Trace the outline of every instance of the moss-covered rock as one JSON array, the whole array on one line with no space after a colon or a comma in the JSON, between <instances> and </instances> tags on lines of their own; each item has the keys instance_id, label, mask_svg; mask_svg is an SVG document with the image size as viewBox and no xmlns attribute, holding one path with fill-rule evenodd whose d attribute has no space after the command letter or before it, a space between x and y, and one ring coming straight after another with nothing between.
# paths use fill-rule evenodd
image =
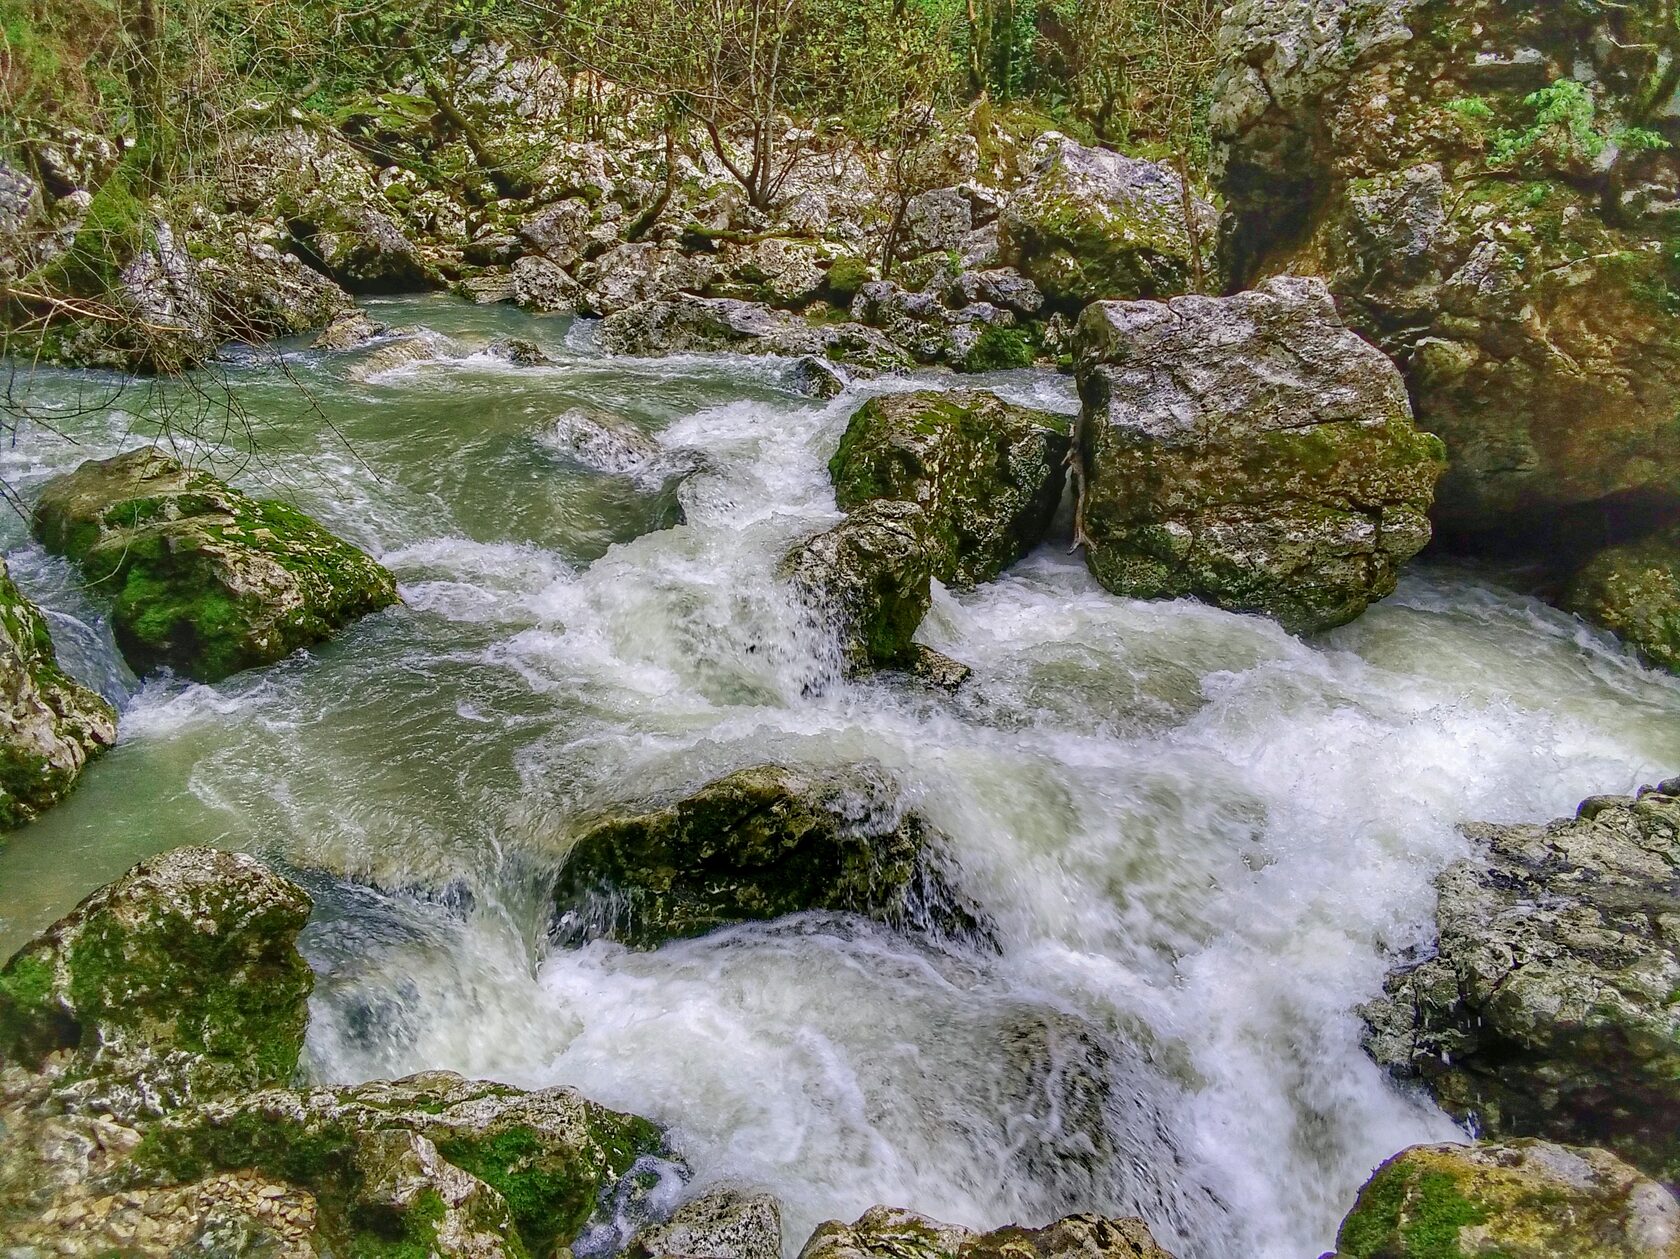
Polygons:
<instances>
[{"instance_id":1,"label":"moss-covered rock","mask_svg":"<svg viewBox=\"0 0 1680 1259\"><path fill-rule=\"evenodd\" d=\"M826 776L767 764L733 773L668 806L607 816L581 833L570 851L556 889L559 937L571 943L607 936L635 947L652 947L668 939L697 936L726 925L814 909L857 912L889 920L971 930L974 921L939 879L930 850L935 834L918 815L904 812L884 775L868 766Z\"/></svg>"},{"instance_id":2,"label":"moss-covered rock","mask_svg":"<svg viewBox=\"0 0 1680 1259\"><path fill-rule=\"evenodd\" d=\"M1680 530L1601 551L1574 575L1562 601L1564 607L1619 635L1654 664L1680 674Z\"/></svg>"},{"instance_id":3,"label":"moss-covered rock","mask_svg":"<svg viewBox=\"0 0 1680 1259\"><path fill-rule=\"evenodd\" d=\"M393 577L362 551L338 539L296 509L276 501L252 499L202 471L190 469L155 448L142 448L107 460L91 461L46 485L33 516L35 534L51 550L77 562L93 589L114 595L113 626L119 648L138 674L168 666L198 680L215 681L241 669L275 662L300 647L327 638L349 621L398 601Z\"/></svg>"},{"instance_id":4,"label":"moss-covered rock","mask_svg":"<svg viewBox=\"0 0 1680 1259\"><path fill-rule=\"evenodd\" d=\"M158 1105L176 1099L289 1082L299 1062L313 977L295 944L311 908L308 895L249 856L184 847L140 863L118 881L99 889L0 968L0 1056L34 1066L57 1050L74 1050L77 1071L123 1078Z\"/></svg>"},{"instance_id":5,"label":"moss-covered rock","mask_svg":"<svg viewBox=\"0 0 1680 1259\"><path fill-rule=\"evenodd\" d=\"M662 1145L658 1128L642 1118L605 1109L562 1087L531 1092L437 1072L340 1089L272 1090L183 1109L150 1126L132 1160L139 1176L154 1183L191 1182L219 1171L249 1170L308 1189L322 1202L324 1231L356 1254L424 1255L446 1225L503 1236L508 1256L546 1255L575 1238L611 1186L641 1157ZM418 1246L410 1251L377 1249L374 1244Z\"/></svg>"},{"instance_id":6,"label":"moss-covered rock","mask_svg":"<svg viewBox=\"0 0 1680 1259\"><path fill-rule=\"evenodd\" d=\"M1385 1162L1366 1184L1339 1231L1335 1259L1460 1259L1480 1255L1512 1259L1676 1259L1680 1254L1680 1203L1664 1188L1605 1151L1521 1140L1499 1145L1439 1145L1411 1147Z\"/></svg>"},{"instance_id":7,"label":"moss-covered rock","mask_svg":"<svg viewBox=\"0 0 1680 1259\"><path fill-rule=\"evenodd\" d=\"M1389 353L1406 372L1420 425L1444 438L1452 455L1435 516L1447 539L1472 550L1497 547L1548 559L1599 507L1634 495L1680 502L1680 338L1675 334L1677 235L1671 208L1680 190L1680 168L1667 150L1680 136L1670 105L1675 36L1672 11L1662 2L1515 4L1494 0L1249 0L1231 7L1220 42L1223 65L1212 108L1218 186L1226 199L1225 254L1235 284L1282 272L1323 275L1351 325Z\"/></svg>"},{"instance_id":8,"label":"moss-covered rock","mask_svg":"<svg viewBox=\"0 0 1680 1259\"><path fill-rule=\"evenodd\" d=\"M1650 1174L1671 1183L1680 1178L1680 949L1673 927L1680 912L1680 778L1628 798L1595 798L1584 802L1576 818L1543 826L1470 826L1465 832L1482 849L1477 857L1453 865L1438 878L1438 949L1428 960L1390 973L1383 998L1364 1007L1367 1049L1400 1078L1422 1080L1446 1110L1493 1137L1534 1136L1608 1148Z\"/></svg>"},{"instance_id":9,"label":"moss-covered rock","mask_svg":"<svg viewBox=\"0 0 1680 1259\"><path fill-rule=\"evenodd\" d=\"M1234 611L1265 613L1295 633L1322 630L1351 620L1395 588L1400 567L1429 541L1432 491L1446 463L1441 441L1414 428L1403 380L1381 353L1342 325L1327 289L1317 280L1281 277L1232 298L1184 297L1172 302L1095 303L1080 317L1076 337L1082 410L1078 438L1082 477L1081 520L1091 570L1110 591L1141 598L1196 597Z\"/></svg>"},{"instance_id":10,"label":"moss-covered rock","mask_svg":"<svg viewBox=\"0 0 1680 1259\"><path fill-rule=\"evenodd\" d=\"M845 669L864 672L871 668L912 668L919 657L913 638L931 604L933 557L926 514L918 504L901 500L876 500L858 507L836 526L795 546L784 561L783 570L814 615L836 635Z\"/></svg>"},{"instance_id":11,"label":"moss-covered rock","mask_svg":"<svg viewBox=\"0 0 1680 1259\"><path fill-rule=\"evenodd\" d=\"M63 798L74 786L87 762L115 742L117 713L102 697L71 679L60 669L45 621L36 607L18 590L0 558L0 829L20 825Z\"/></svg>"},{"instance_id":12,"label":"moss-covered rock","mask_svg":"<svg viewBox=\"0 0 1680 1259\"><path fill-rule=\"evenodd\" d=\"M931 391L873 397L855 412L829 466L839 507L849 511L876 500L906 500L922 507L933 575L947 584L972 585L992 579L1043 539L1062 495L1070 438L1067 418L1006 403L991 393L976 391Z\"/></svg>"},{"instance_id":13,"label":"moss-covered rock","mask_svg":"<svg viewBox=\"0 0 1680 1259\"><path fill-rule=\"evenodd\" d=\"M799 1259L1004 1259L1005 1255L1017 1259L1173 1259L1154 1240L1144 1222L1136 1218L1110 1219L1088 1214L1069 1216L1036 1230L1013 1225L984 1234L961 1226L944 1224L906 1210L876 1206L849 1226L833 1220L818 1226L802 1250Z\"/></svg>"},{"instance_id":14,"label":"moss-covered rock","mask_svg":"<svg viewBox=\"0 0 1680 1259\"><path fill-rule=\"evenodd\" d=\"M1186 189L1179 175L1163 165L1062 140L1055 144L1005 206L1000 221L999 249L1003 260L1034 281L1053 305L1071 311L1097 299L1169 298L1192 290L1207 269L1217 235L1217 215L1211 206Z\"/></svg>"}]
</instances>

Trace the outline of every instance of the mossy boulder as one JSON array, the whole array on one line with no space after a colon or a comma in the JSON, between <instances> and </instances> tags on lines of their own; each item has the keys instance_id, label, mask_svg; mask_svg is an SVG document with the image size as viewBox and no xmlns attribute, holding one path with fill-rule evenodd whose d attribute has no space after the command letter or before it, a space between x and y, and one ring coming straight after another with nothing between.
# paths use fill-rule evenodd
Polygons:
<instances>
[{"instance_id":1,"label":"mossy boulder","mask_svg":"<svg viewBox=\"0 0 1680 1259\"><path fill-rule=\"evenodd\" d=\"M1465 831L1481 852L1448 868L1438 879L1438 942L1433 957L1390 973L1383 998L1364 1007L1366 1046L1376 1060L1402 1079L1422 1081L1447 1111L1493 1137L1532 1136L1606 1148L1668 1184L1680 1179L1680 949L1673 924L1680 920L1680 778L1632 796L1586 800L1575 818L1544 825L1470 825Z\"/></svg>"},{"instance_id":2,"label":"mossy boulder","mask_svg":"<svg viewBox=\"0 0 1680 1259\"><path fill-rule=\"evenodd\" d=\"M1459 1259L1479 1255L1513 1259L1677 1259L1680 1255L1680 1204L1664 1187L1603 1150L1575 1148L1522 1139L1505 1144L1416 1146L1385 1161L1361 1190L1357 1202L1340 1227L1334 1259Z\"/></svg>"},{"instance_id":3,"label":"mossy boulder","mask_svg":"<svg viewBox=\"0 0 1680 1259\"><path fill-rule=\"evenodd\" d=\"M1653 664L1680 674L1680 529L1601 551L1573 576L1561 605L1620 636Z\"/></svg>"},{"instance_id":4,"label":"mossy boulder","mask_svg":"<svg viewBox=\"0 0 1680 1259\"><path fill-rule=\"evenodd\" d=\"M852 510L839 524L796 545L784 560L783 570L814 616L836 636L843 668L854 673L876 668L912 668L920 656L913 638L932 603L933 552L927 515L917 503L901 500L875 500Z\"/></svg>"},{"instance_id":5,"label":"mossy boulder","mask_svg":"<svg viewBox=\"0 0 1680 1259\"><path fill-rule=\"evenodd\" d=\"M1191 291L1208 270L1217 236L1217 212L1185 186L1179 174L1164 165L1058 139L1045 153L1025 183L1011 195L1000 217L999 251L1003 261L1034 281L1053 307L1073 311L1092 301L1107 299L1165 298Z\"/></svg>"},{"instance_id":6,"label":"mossy boulder","mask_svg":"<svg viewBox=\"0 0 1680 1259\"><path fill-rule=\"evenodd\" d=\"M154 448L141 448L111 459L91 461L47 484L32 516L35 533L47 548L76 562L93 589L112 592L114 637L128 662L141 675L167 666L200 681L215 681L242 669L276 662L298 648L324 639L352 620L398 601L393 577L365 553L333 536L304 514L281 502L254 499Z\"/></svg>"},{"instance_id":7,"label":"mossy boulder","mask_svg":"<svg viewBox=\"0 0 1680 1259\"><path fill-rule=\"evenodd\" d=\"M973 922L938 876L935 833L918 815L904 811L886 777L870 766L825 775L766 764L728 775L669 805L612 814L587 827L570 850L556 888L557 936L571 944L605 936L642 949L670 939L697 936L723 926L815 909L861 913L892 921L966 930Z\"/></svg>"},{"instance_id":8,"label":"mossy boulder","mask_svg":"<svg viewBox=\"0 0 1680 1259\"><path fill-rule=\"evenodd\" d=\"M1430 540L1428 512L1446 457L1440 439L1415 429L1403 380L1387 358L1341 324L1328 290L1317 280L1282 276L1232 298L1184 297L1169 302L1095 303L1081 315L1075 336L1082 409L1077 438L1082 476L1081 521L1091 572L1114 593L1143 598L1194 597L1234 611L1264 613L1294 632L1313 632L1346 623L1395 589L1400 568Z\"/></svg>"},{"instance_id":9,"label":"mossy boulder","mask_svg":"<svg viewBox=\"0 0 1680 1259\"><path fill-rule=\"evenodd\" d=\"M314 977L295 946L312 906L307 894L251 857L203 848L181 848L141 862L118 881L99 889L0 968L0 1057L35 1068L55 1051L73 1051L76 1072L120 1078L158 1106L183 1098L288 1083L297 1069Z\"/></svg>"},{"instance_id":10,"label":"mossy boulder","mask_svg":"<svg viewBox=\"0 0 1680 1259\"><path fill-rule=\"evenodd\" d=\"M1071 429L1067 418L1010 404L990 393L978 391L931 391L873 397L855 412L829 465L839 507L850 511L877 500L903 500L918 504L923 510L933 575L946 584L971 585L992 579L1042 541L1061 498Z\"/></svg>"},{"instance_id":11,"label":"mossy boulder","mask_svg":"<svg viewBox=\"0 0 1680 1259\"><path fill-rule=\"evenodd\" d=\"M250 1171L310 1190L322 1205L321 1231L336 1253L405 1256L436 1253L515 1257L548 1254L575 1239L609 1189L642 1157L661 1148L660 1131L647 1120L602 1108L565 1087L529 1092L439 1071L340 1089L272 1090L180 1110L151 1125L133 1157L136 1179L155 1184L188 1183L222 1171ZM453 1229L502 1239L502 1248L464 1251L458 1241L440 1247L440 1236Z\"/></svg>"},{"instance_id":12,"label":"mossy boulder","mask_svg":"<svg viewBox=\"0 0 1680 1259\"><path fill-rule=\"evenodd\" d=\"M945 1224L906 1210L876 1206L850 1225L832 1221L819 1225L800 1253L799 1259L1005 1259L1173 1259L1154 1240L1146 1224L1137 1218L1110 1219L1090 1214L1071 1215L1039 1229L1010 1226L984 1233L961 1226Z\"/></svg>"},{"instance_id":13,"label":"mossy boulder","mask_svg":"<svg viewBox=\"0 0 1680 1259\"><path fill-rule=\"evenodd\" d=\"M4 560L0 558L0 829L24 824L64 797L72 789L88 762L116 741L117 713L102 697L72 679L61 670L43 616L12 582Z\"/></svg>"},{"instance_id":14,"label":"mossy boulder","mask_svg":"<svg viewBox=\"0 0 1680 1259\"><path fill-rule=\"evenodd\" d=\"M1284 272L1323 275L1352 325L1404 368L1420 425L1444 438L1453 456L1435 512L1443 537L1464 549L1512 551L1544 560L1629 498L1680 503L1680 343L1675 319L1680 237L1672 209L1680 190L1680 168L1669 149L1680 137L1671 77L1680 37L1664 2L1516 4L1491 0L1243 0L1224 22L1212 111L1217 187L1226 200L1223 251L1234 284Z\"/></svg>"}]
</instances>

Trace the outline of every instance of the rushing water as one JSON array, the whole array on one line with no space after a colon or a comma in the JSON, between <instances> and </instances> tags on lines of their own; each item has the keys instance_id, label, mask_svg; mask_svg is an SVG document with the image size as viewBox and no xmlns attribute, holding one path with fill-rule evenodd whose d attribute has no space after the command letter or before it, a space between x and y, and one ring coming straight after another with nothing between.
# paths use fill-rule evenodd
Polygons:
<instances>
[{"instance_id":1,"label":"rushing water","mask_svg":"<svg viewBox=\"0 0 1680 1259\"><path fill-rule=\"evenodd\" d=\"M846 683L774 572L789 542L836 519L825 467L858 394L820 405L792 394L777 363L715 358L642 363L600 358L584 327L430 300L384 304L381 315L449 336L436 360L357 381L352 357L286 352L285 371L236 366L229 379L257 425L261 455L232 470L244 487L287 496L393 568L407 602L309 653L213 687L132 679L71 572L6 523L15 577L44 604L67 665L123 703L122 738L68 803L0 847L0 953L145 854L194 841L250 849L290 864L317 895L306 947L319 973L309 1053L317 1077L341 1082L441 1066L530 1086L560 1083L666 1123L697 1176L773 1189L794 1250L814 1223L886 1202L974 1226L1040 1222L1074 1209L1139 1214L1184 1258L1316 1256L1372 1166L1407 1143L1455 1136L1447 1119L1388 1084L1360 1052L1355 1006L1376 991L1392 952L1427 939L1432 875L1464 850L1458 821L1545 818L1680 768L1680 683L1647 671L1557 612L1459 573L1423 570L1356 624L1311 642L1194 604L1137 604L1102 593L1073 558L1047 550L976 592L939 593L922 637L976 670L955 698L889 679ZM807 915L636 954L606 943L556 955L544 949L545 891L578 814L617 800L679 790L748 763L842 764L878 760L949 838L953 877L996 923L999 954L940 950L843 916ZM670 504L656 483L584 469L554 440L554 416L580 403L624 414L697 471L680 488L687 524L656 530ZM153 399L135 393L22 433L0 470L26 497L48 476L142 440ZM540 340L558 365L520 369L475 351L509 329ZM1071 409L1065 381L1023 372L989 382L1019 399ZM36 386L43 407L99 390L98 377L60 374Z\"/></svg>"}]
</instances>

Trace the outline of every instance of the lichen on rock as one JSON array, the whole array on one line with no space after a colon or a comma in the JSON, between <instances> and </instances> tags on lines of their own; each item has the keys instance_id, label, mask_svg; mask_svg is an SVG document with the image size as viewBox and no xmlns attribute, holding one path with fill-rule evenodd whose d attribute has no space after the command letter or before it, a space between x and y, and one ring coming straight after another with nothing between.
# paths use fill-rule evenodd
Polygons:
<instances>
[{"instance_id":1,"label":"lichen on rock","mask_svg":"<svg viewBox=\"0 0 1680 1259\"><path fill-rule=\"evenodd\" d=\"M1173 1259L1154 1240L1144 1222L1136 1218L1109 1219L1090 1214L1071 1215L1038 1229L1010 1226L985 1233L955 1225L944 1224L907 1210L876 1206L850 1225L833 1220L819 1226L803 1248L798 1259L1005 1259L1006 1255L1015 1259Z\"/></svg>"},{"instance_id":2,"label":"lichen on rock","mask_svg":"<svg viewBox=\"0 0 1680 1259\"><path fill-rule=\"evenodd\" d=\"M200 681L214 681L245 668L276 662L298 648L325 639L351 620L399 601L393 578L383 567L294 508L276 501L253 499L200 470L191 469L156 448L141 448L111 459L88 462L47 484L33 513L34 532L49 549L76 561L93 590L113 596L113 627L119 648L138 674L168 666Z\"/></svg>"},{"instance_id":3,"label":"lichen on rock","mask_svg":"<svg viewBox=\"0 0 1680 1259\"><path fill-rule=\"evenodd\" d=\"M1504 1259L1676 1259L1680 1254L1680 1203L1663 1187L1604 1150L1571 1148L1532 1139L1499 1144L1414 1146L1394 1156L1375 1171L1340 1227L1334 1259L1451 1259L1472 1255L1500 1256Z\"/></svg>"},{"instance_id":4,"label":"lichen on rock","mask_svg":"<svg viewBox=\"0 0 1680 1259\"><path fill-rule=\"evenodd\" d=\"M1415 430L1403 380L1381 353L1341 324L1328 290L1317 280L1281 276L1234 298L1183 297L1169 302L1095 303L1081 315L1076 335L1082 411L1077 438L1082 476L1081 522L1091 571L1110 591L1141 598L1195 597L1234 611L1265 613L1296 633L1345 624L1394 590L1401 566L1429 542L1432 490L1446 463L1440 439Z\"/></svg>"},{"instance_id":5,"label":"lichen on rock","mask_svg":"<svg viewBox=\"0 0 1680 1259\"><path fill-rule=\"evenodd\" d=\"M854 413L829 467L840 508L850 511L877 500L904 500L922 507L933 576L950 585L972 585L991 580L1042 541L1062 496L1070 426L1067 418L1011 404L986 391L928 391L873 397Z\"/></svg>"},{"instance_id":6,"label":"lichen on rock","mask_svg":"<svg viewBox=\"0 0 1680 1259\"><path fill-rule=\"evenodd\" d=\"M0 558L0 829L21 825L63 798L71 790L88 762L116 741L117 714L108 701L62 672L42 613L14 585L4 560Z\"/></svg>"},{"instance_id":7,"label":"lichen on rock","mask_svg":"<svg viewBox=\"0 0 1680 1259\"><path fill-rule=\"evenodd\" d=\"M295 944L311 908L307 894L247 855L184 847L141 862L119 880L97 891L0 968L0 1057L36 1067L57 1051L72 1051L76 1071L115 1079L140 1097L139 1109L154 1109L191 1097L291 1082L301 1051L313 976Z\"/></svg>"},{"instance_id":8,"label":"lichen on rock","mask_svg":"<svg viewBox=\"0 0 1680 1259\"><path fill-rule=\"evenodd\" d=\"M1447 1111L1491 1136L1532 1136L1609 1148L1647 1173L1672 1182L1680 1173L1680 1044L1674 1029L1680 1005L1680 950L1672 927L1680 913L1680 778L1632 797L1599 797L1584 802L1576 818L1539 825L1465 827L1481 853L1451 866L1438 879L1436 954L1390 973L1383 998L1364 1007L1367 1049L1398 1077L1422 1081Z\"/></svg>"}]
</instances>

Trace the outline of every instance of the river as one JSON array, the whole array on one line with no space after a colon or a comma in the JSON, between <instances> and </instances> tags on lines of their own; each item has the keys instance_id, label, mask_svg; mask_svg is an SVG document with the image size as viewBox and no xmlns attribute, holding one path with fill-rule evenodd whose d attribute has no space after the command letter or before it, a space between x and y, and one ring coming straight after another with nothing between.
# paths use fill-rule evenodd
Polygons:
<instances>
[{"instance_id":1,"label":"river","mask_svg":"<svg viewBox=\"0 0 1680 1259\"><path fill-rule=\"evenodd\" d=\"M789 543L837 519L825 466L861 393L820 404L793 393L783 364L723 357L641 362L601 357L588 326L441 299L374 302L378 317L440 334L434 359L359 381L355 354L329 357L295 347L226 370L258 446L217 466L244 488L286 497L383 560L398 575L406 606L364 620L330 644L213 687L131 678L68 566L39 552L15 516L0 525L17 581L45 607L65 664L122 704L121 738L68 802L0 845L0 956L141 856L189 842L248 849L286 864L317 897L304 947L317 970L308 1070L333 1083L442 1067L530 1086L560 1083L663 1122L699 1178L765 1187L781 1197L790 1255L815 1223L888 1202L962 1224L1040 1223L1074 1209L1141 1215L1182 1259L1313 1259L1374 1165L1405 1145L1458 1133L1432 1106L1391 1086L1359 1050L1356 1005L1375 993L1395 951L1427 942L1432 876L1467 849L1458 822L1545 819L1680 770L1680 680L1646 670L1571 619L1472 572L1423 566L1355 625L1303 642L1264 621L1185 603L1143 604L1108 596L1059 548L972 592L937 592L922 639L976 669L955 697L890 678L847 682L775 571ZM636 954L607 943L549 952L545 895L576 817L615 801L679 791L748 764L843 765L879 761L945 835L951 877L996 923L998 953L934 947L843 916L805 915ZM179 390L111 389L98 374L41 372L29 398L56 429L25 423L0 471L27 499L45 478L146 439L166 403L186 420ZM692 473L677 491L687 523L671 529L671 487L582 467L555 438L554 416L580 403L628 416ZM983 380L1016 400L1071 411L1069 383L1049 373L1013 373ZM556 363L520 368L481 351L507 331L538 340Z\"/></svg>"}]
</instances>

